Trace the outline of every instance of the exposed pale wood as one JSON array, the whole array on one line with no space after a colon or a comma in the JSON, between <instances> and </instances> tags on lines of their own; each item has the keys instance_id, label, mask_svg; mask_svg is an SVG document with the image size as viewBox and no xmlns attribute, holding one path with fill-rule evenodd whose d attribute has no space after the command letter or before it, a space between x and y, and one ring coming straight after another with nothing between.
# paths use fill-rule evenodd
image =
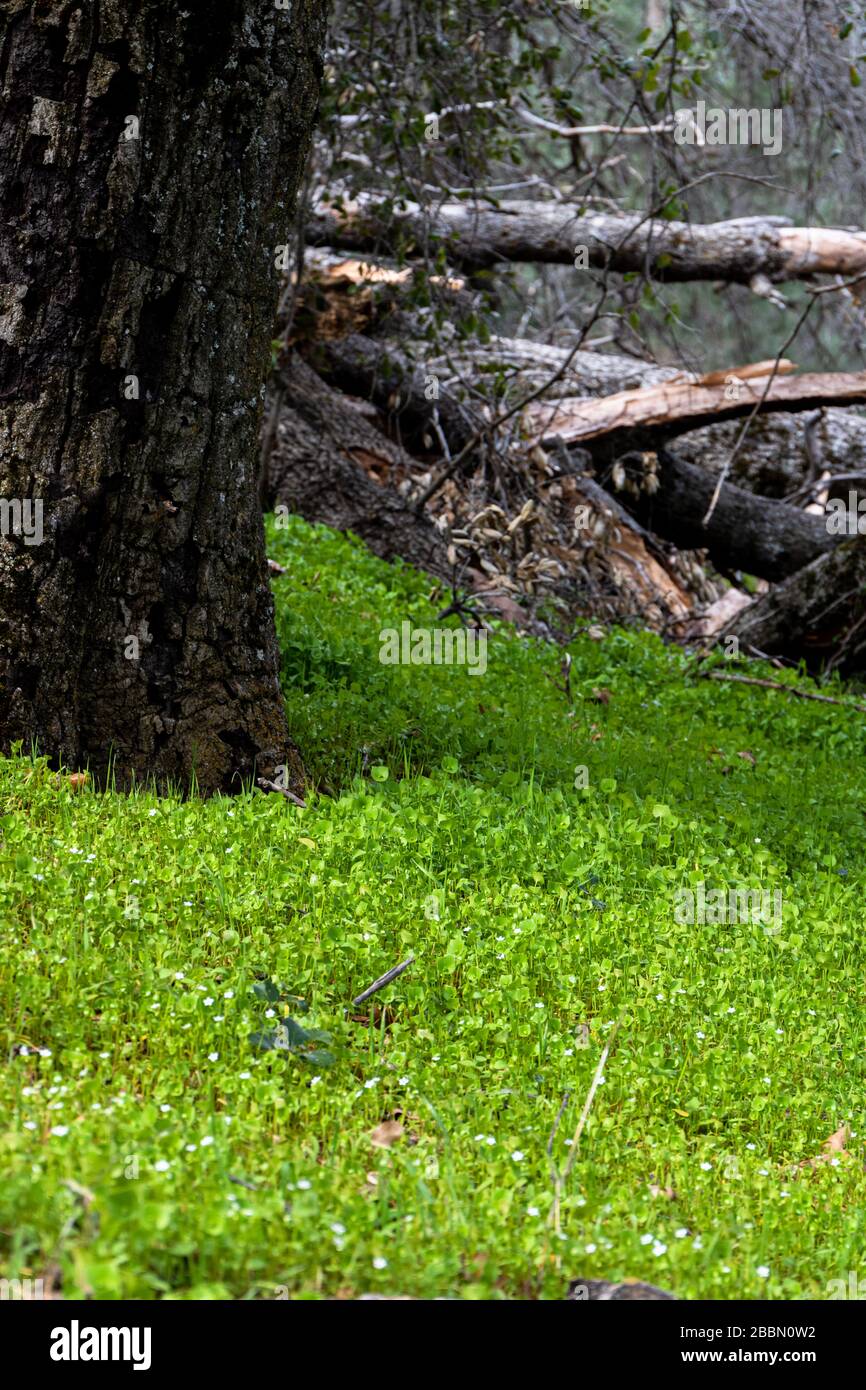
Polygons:
<instances>
[{"instance_id":1,"label":"exposed pale wood","mask_svg":"<svg viewBox=\"0 0 866 1390\"><path fill-rule=\"evenodd\" d=\"M771 381L768 376L747 376L747 371L735 379L740 382L735 391L725 384L708 385L698 381L671 381L594 400L583 399L533 403L525 412L530 442L538 443L555 438L592 449L594 441L606 440L605 453L623 452L632 447L648 447L654 432L658 438L670 437L707 424L744 417L759 404L762 411L801 411L829 405L848 405L866 402L866 373L812 373L778 376ZM726 375L736 377L736 370Z\"/></svg>"},{"instance_id":2,"label":"exposed pale wood","mask_svg":"<svg viewBox=\"0 0 866 1390\"><path fill-rule=\"evenodd\" d=\"M749 285L757 276L775 282L829 273L848 277L866 274L866 231L848 229L792 226L786 217L756 216L704 224L648 218L644 214L583 211L580 205L526 200L508 200L493 206L458 200L427 208L411 202L383 213L375 194L359 194L353 199L320 198L306 227L309 242L358 249L376 249L386 229L396 227L428 246L431 234L447 240L451 259L469 266L490 266L514 260L574 265L576 246L586 246L589 265L620 271L642 271L662 280L725 280Z\"/></svg>"}]
</instances>

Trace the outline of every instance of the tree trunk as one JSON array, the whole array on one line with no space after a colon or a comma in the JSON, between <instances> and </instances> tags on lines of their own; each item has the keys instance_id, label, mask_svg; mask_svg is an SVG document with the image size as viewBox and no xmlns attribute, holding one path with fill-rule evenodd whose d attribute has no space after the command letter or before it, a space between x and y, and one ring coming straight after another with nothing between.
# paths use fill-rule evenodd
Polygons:
<instances>
[{"instance_id":1,"label":"tree trunk","mask_svg":"<svg viewBox=\"0 0 866 1390\"><path fill-rule=\"evenodd\" d=\"M111 764L119 786L144 778L237 791L241 779L286 763L298 778L301 764L287 736L256 486L256 440L279 277L276 248L290 240L293 206L317 106L324 24L324 0L294 0L290 7L196 0L109 0L78 7L0 0L0 213L5 229L0 260L0 483L4 539L0 547L0 741L7 748L18 739L68 766L89 764L101 780Z\"/></svg>"}]
</instances>

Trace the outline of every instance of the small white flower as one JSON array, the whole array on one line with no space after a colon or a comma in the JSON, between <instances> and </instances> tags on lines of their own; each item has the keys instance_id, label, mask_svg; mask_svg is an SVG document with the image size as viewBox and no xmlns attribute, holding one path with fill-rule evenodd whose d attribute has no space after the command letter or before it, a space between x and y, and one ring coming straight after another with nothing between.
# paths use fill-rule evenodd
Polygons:
<instances>
[{"instance_id":1,"label":"small white flower","mask_svg":"<svg viewBox=\"0 0 866 1390\"><path fill-rule=\"evenodd\" d=\"M245 1071L238 1074L238 1079L251 1079L251 1074L249 1071Z\"/></svg>"},{"instance_id":2,"label":"small white flower","mask_svg":"<svg viewBox=\"0 0 866 1390\"><path fill-rule=\"evenodd\" d=\"M310 1084L311 1088L321 1083L322 1079L321 1075L315 1075L311 1080Z\"/></svg>"},{"instance_id":3,"label":"small white flower","mask_svg":"<svg viewBox=\"0 0 866 1390\"><path fill-rule=\"evenodd\" d=\"M659 1257L666 1253L667 1247L664 1243L657 1241L653 1244L652 1253L654 1256Z\"/></svg>"},{"instance_id":4,"label":"small white flower","mask_svg":"<svg viewBox=\"0 0 866 1390\"><path fill-rule=\"evenodd\" d=\"M206 1147L211 1145L215 1142L212 1136L204 1136L200 1142L200 1147Z\"/></svg>"},{"instance_id":5,"label":"small white flower","mask_svg":"<svg viewBox=\"0 0 866 1390\"><path fill-rule=\"evenodd\" d=\"M219 1053L214 1051L208 1054L208 1060L212 1062L218 1061L219 1057Z\"/></svg>"},{"instance_id":6,"label":"small white flower","mask_svg":"<svg viewBox=\"0 0 866 1390\"><path fill-rule=\"evenodd\" d=\"M563 1055L566 1056L573 1056L573 1049L569 1048L565 1049Z\"/></svg>"},{"instance_id":7,"label":"small white flower","mask_svg":"<svg viewBox=\"0 0 866 1390\"><path fill-rule=\"evenodd\" d=\"M185 977L185 972L179 971L175 973L174 978L178 980L183 980Z\"/></svg>"},{"instance_id":8,"label":"small white flower","mask_svg":"<svg viewBox=\"0 0 866 1390\"><path fill-rule=\"evenodd\" d=\"M51 1049L43 1048L39 1050L40 1056L44 1058L49 1058L53 1055L50 1050Z\"/></svg>"},{"instance_id":9,"label":"small white flower","mask_svg":"<svg viewBox=\"0 0 866 1390\"><path fill-rule=\"evenodd\" d=\"M372 1261L374 1269L381 1270L386 1268L388 1264L387 1259L381 1256L377 1256Z\"/></svg>"},{"instance_id":10,"label":"small white flower","mask_svg":"<svg viewBox=\"0 0 866 1390\"><path fill-rule=\"evenodd\" d=\"M311 1186L310 1181L305 1179L300 1179L297 1184L298 1189L303 1190L309 1190Z\"/></svg>"},{"instance_id":11,"label":"small white flower","mask_svg":"<svg viewBox=\"0 0 866 1390\"><path fill-rule=\"evenodd\" d=\"M159 1160L153 1165L156 1172L167 1172L171 1166L170 1162L166 1160Z\"/></svg>"},{"instance_id":12,"label":"small white flower","mask_svg":"<svg viewBox=\"0 0 866 1390\"><path fill-rule=\"evenodd\" d=\"M697 1031L696 1036L697 1038L702 1040L705 1039L705 1033L701 1031Z\"/></svg>"},{"instance_id":13,"label":"small white flower","mask_svg":"<svg viewBox=\"0 0 866 1390\"><path fill-rule=\"evenodd\" d=\"M747 1143L746 1148L751 1151L755 1151L757 1146L753 1143Z\"/></svg>"},{"instance_id":14,"label":"small white flower","mask_svg":"<svg viewBox=\"0 0 866 1390\"><path fill-rule=\"evenodd\" d=\"M402 1086L410 1084L410 1078L407 1076L403 1076L399 1078L398 1084Z\"/></svg>"},{"instance_id":15,"label":"small white flower","mask_svg":"<svg viewBox=\"0 0 866 1390\"><path fill-rule=\"evenodd\" d=\"M152 809L148 811L148 815L149 817L153 817L157 815L158 813L156 809Z\"/></svg>"},{"instance_id":16,"label":"small white flower","mask_svg":"<svg viewBox=\"0 0 866 1390\"><path fill-rule=\"evenodd\" d=\"M364 1089L370 1089L378 1083L380 1079L379 1077L373 1077L364 1082Z\"/></svg>"},{"instance_id":17,"label":"small white flower","mask_svg":"<svg viewBox=\"0 0 866 1390\"><path fill-rule=\"evenodd\" d=\"M681 1239L686 1237L689 1233L687 1228L683 1227L676 1229L674 1233L676 1238Z\"/></svg>"},{"instance_id":18,"label":"small white flower","mask_svg":"<svg viewBox=\"0 0 866 1390\"><path fill-rule=\"evenodd\" d=\"M226 991L225 990L223 998L230 999L234 997L234 991L230 989Z\"/></svg>"},{"instance_id":19,"label":"small white flower","mask_svg":"<svg viewBox=\"0 0 866 1390\"><path fill-rule=\"evenodd\" d=\"M756 1273L762 1279L770 1278L770 1269L765 1265L757 1266Z\"/></svg>"},{"instance_id":20,"label":"small white flower","mask_svg":"<svg viewBox=\"0 0 866 1390\"><path fill-rule=\"evenodd\" d=\"M527 1209L527 1215L534 1217L538 1217L540 1213L538 1207L534 1206L529 1206Z\"/></svg>"},{"instance_id":21,"label":"small white flower","mask_svg":"<svg viewBox=\"0 0 866 1390\"><path fill-rule=\"evenodd\" d=\"M596 1243L588 1243L585 1247L585 1252L588 1254L592 1254L596 1252L597 1248Z\"/></svg>"},{"instance_id":22,"label":"small white flower","mask_svg":"<svg viewBox=\"0 0 866 1390\"><path fill-rule=\"evenodd\" d=\"M486 1139L487 1146L495 1146L497 1141L496 1141L495 1137L488 1135Z\"/></svg>"},{"instance_id":23,"label":"small white flower","mask_svg":"<svg viewBox=\"0 0 866 1390\"><path fill-rule=\"evenodd\" d=\"M198 1146L195 1143L188 1143L185 1147L187 1152L194 1152Z\"/></svg>"},{"instance_id":24,"label":"small white flower","mask_svg":"<svg viewBox=\"0 0 866 1390\"><path fill-rule=\"evenodd\" d=\"M69 1130L68 1126L62 1125L53 1126L50 1131L51 1135L59 1137L63 1137L68 1134Z\"/></svg>"},{"instance_id":25,"label":"small white flower","mask_svg":"<svg viewBox=\"0 0 866 1390\"><path fill-rule=\"evenodd\" d=\"M31 1131L36 1130L37 1127L35 1123L31 1121L26 1121L23 1126L26 1129Z\"/></svg>"},{"instance_id":26,"label":"small white flower","mask_svg":"<svg viewBox=\"0 0 866 1390\"><path fill-rule=\"evenodd\" d=\"M640 1237L640 1243L645 1246L652 1244L655 1238L652 1234L646 1233Z\"/></svg>"},{"instance_id":27,"label":"small white flower","mask_svg":"<svg viewBox=\"0 0 866 1390\"><path fill-rule=\"evenodd\" d=\"M523 1151L518 1150L512 1151L511 1157L513 1161L518 1162L522 1161L524 1157Z\"/></svg>"},{"instance_id":28,"label":"small white flower","mask_svg":"<svg viewBox=\"0 0 866 1390\"><path fill-rule=\"evenodd\" d=\"M704 1171L710 1171L712 1168L712 1164L706 1161L705 1161L700 1164L701 1169Z\"/></svg>"},{"instance_id":29,"label":"small white flower","mask_svg":"<svg viewBox=\"0 0 866 1390\"><path fill-rule=\"evenodd\" d=\"M166 1103L162 1103L159 1108L162 1113L166 1113L170 1112L172 1108L170 1104Z\"/></svg>"},{"instance_id":30,"label":"small white flower","mask_svg":"<svg viewBox=\"0 0 866 1390\"><path fill-rule=\"evenodd\" d=\"M209 1007L213 1005L214 1001L213 997L207 996L202 1002L204 1007ZM271 1011L270 1016L273 1016L273 1011Z\"/></svg>"},{"instance_id":31,"label":"small white flower","mask_svg":"<svg viewBox=\"0 0 866 1390\"><path fill-rule=\"evenodd\" d=\"M330 1228L335 1234L341 1236L346 1233L346 1228L341 1222L332 1222Z\"/></svg>"},{"instance_id":32,"label":"small white flower","mask_svg":"<svg viewBox=\"0 0 866 1390\"><path fill-rule=\"evenodd\" d=\"M275 1010L270 1008L265 1011L265 1017L269 1019L275 1017Z\"/></svg>"}]
</instances>

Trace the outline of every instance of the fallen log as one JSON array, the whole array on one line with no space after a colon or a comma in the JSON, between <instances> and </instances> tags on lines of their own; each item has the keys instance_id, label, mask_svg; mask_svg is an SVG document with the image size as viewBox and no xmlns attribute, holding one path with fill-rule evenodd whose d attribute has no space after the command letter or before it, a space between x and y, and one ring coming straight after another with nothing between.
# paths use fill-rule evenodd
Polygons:
<instances>
[{"instance_id":1,"label":"fallen log","mask_svg":"<svg viewBox=\"0 0 866 1390\"><path fill-rule=\"evenodd\" d=\"M749 285L757 276L756 291L761 293L761 281L778 282L824 274L855 276L866 273L866 232L844 228L796 227L785 217L753 216L702 225L648 217L639 213L586 212L580 205L521 200L500 202L497 206L458 201L425 207L411 201L385 209L375 192L343 197L326 193L315 202L305 231L309 243L359 250L375 250L393 240L395 233L419 246L429 246L431 238L445 243L452 261L469 268L485 268L512 261L579 265L578 248L585 248L587 265L622 272L642 272L653 278L668 281L719 280Z\"/></svg>"},{"instance_id":2,"label":"fallen log","mask_svg":"<svg viewBox=\"0 0 866 1390\"><path fill-rule=\"evenodd\" d=\"M804 660L810 669L837 669L844 675L866 670L866 539L855 537L840 544L776 585L731 624L725 633L737 636L746 648L770 655L783 655L794 660Z\"/></svg>"},{"instance_id":3,"label":"fallen log","mask_svg":"<svg viewBox=\"0 0 866 1390\"><path fill-rule=\"evenodd\" d=\"M648 530L683 549L707 549L717 567L742 570L769 580L779 580L793 573L838 544L838 538L828 534L825 520L775 499L763 498L729 483L724 483L708 525L703 522L716 484L715 476L662 448L658 452L657 491L616 492L623 506ZM631 456L627 455L621 461L627 469Z\"/></svg>"},{"instance_id":4,"label":"fallen log","mask_svg":"<svg viewBox=\"0 0 866 1390\"><path fill-rule=\"evenodd\" d=\"M310 366L295 356L285 370L285 404L278 421L273 451L268 464L267 501L312 521L357 534L383 560L401 558L427 572L447 580L453 576L453 568L448 559L446 542L428 515L416 513L396 490L409 475L411 461L402 450L366 419L361 409L320 380Z\"/></svg>"},{"instance_id":5,"label":"fallen log","mask_svg":"<svg viewBox=\"0 0 866 1390\"><path fill-rule=\"evenodd\" d=\"M439 425L451 450L458 452L479 429L482 422L476 409L456 394L439 390L439 377L431 364L412 362L391 338L373 339L362 334L354 333L336 340L317 343L310 357L317 371L330 385L373 402L384 414L392 430L411 451L426 452L440 448L434 425Z\"/></svg>"},{"instance_id":6,"label":"fallen log","mask_svg":"<svg viewBox=\"0 0 866 1390\"><path fill-rule=\"evenodd\" d=\"M345 336L317 352L317 368L329 383L371 400L391 417L407 443L420 443L429 432L433 409L422 388L431 375L440 382L439 420L451 450L457 453L472 435L471 421L477 421L477 407L466 396L494 377L506 380L511 398L527 397L554 377L569 357L568 350L522 339L493 336L486 343L460 342L441 352L427 340L395 340L358 333ZM827 408L809 412L762 413L754 420L736 458L731 476L736 484L766 497L783 497L804 484L814 464L831 474L830 495L835 495L831 476L864 470L866 451L866 419L859 408ZM562 375L545 393L545 400L603 396L678 379L699 380L671 366L661 366L619 354L582 349L574 354ZM733 450L741 425L735 420L721 420L677 437L677 455L717 474ZM452 397L460 404L455 412L449 403Z\"/></svg>"},{"instance_id":7,"label":"fallen log","mask_svg":"<svg viewBox=\"0 0 866 1390\"><path fill-rule=\"evenodd\" d=\"M608 461L631 449L652 448L654 444L712 423L742 418L757 409L761 412L813 410L822 406L866 403L866 373L747 375L751 368L733 368L727 373L712 373L697 380L674 380L593 400L582 399L532 403L525 412L530 444L554 441L585 447L598 460Z\"/></svg>"}]
</instances>

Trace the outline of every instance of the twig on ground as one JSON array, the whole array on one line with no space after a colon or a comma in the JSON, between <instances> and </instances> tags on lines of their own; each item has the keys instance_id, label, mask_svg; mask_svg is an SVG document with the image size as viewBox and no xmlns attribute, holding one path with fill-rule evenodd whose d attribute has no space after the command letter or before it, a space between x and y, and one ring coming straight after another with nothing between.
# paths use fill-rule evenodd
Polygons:
<instances>
[{"instance_id":1,"label":"twig on ground","mask_svg":"<svg viewBox=\"0 0 866 1390\"><path fill-rule=\"evenodd\" d=\"M359 995L352 1000L353 1007L358 1006L399 976L415 959L414 955L387 972Z\"/></svg>"},{"instance_id":2,"label":"twig on ground","mask_svg":"<svg viewBox=\"0 0 866 1390\"><path fill-rule=\"evenodd\" d=\"M267 792L278 793L293 804L305 809L307 804L289 789L281 787L274 782L264 778L256 778L257 785L262 791Z\"/></svg>"},{"instance_id":3,"label":"twig on ground","mask_svg":"<svg viewBox=\"0 0 866 1390\"><path fill-rule=\"evenodd\" d=\"M604 1068L621 1021L621 1015L615 1022L601 1055L571 1143L570 1153L563 1169L558 1171L554 1166L551 1157L551 1167L554 1189L554 1201L551 1213L551 1220L557 1233L560 1229L560 1216L562 1188L572 1170L579 1148L581 1137L591 1109L596 1091L603 1075ZM562 1113L561 1109L555 1128L548 1145L548 1156L551 1154L553 1138L558 1127Z\"/></svg>"},{"instance_id":4,"label":"twig on ground","mask_svg":"<svg viewBox=\"0 0 866 1390\"><path fill-rule=\"evenodd\" d=\"M818 702L826 703L848 709L866 712L866 704L852 703L800 689L767 679L748 677L732 673L711 670L695 672L700 677L744 684L769 689L778 690L790 695Z\"/></svg>"}]
</instances>

